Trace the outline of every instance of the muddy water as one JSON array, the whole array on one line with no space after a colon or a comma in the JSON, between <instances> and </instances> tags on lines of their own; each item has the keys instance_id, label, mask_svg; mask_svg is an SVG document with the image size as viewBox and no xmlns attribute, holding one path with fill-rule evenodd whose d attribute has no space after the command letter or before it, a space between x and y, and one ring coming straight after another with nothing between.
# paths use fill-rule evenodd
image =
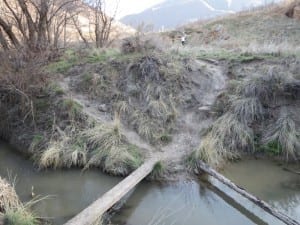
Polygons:
<instances>
[{"instance_id":1,"label":"muddy water","mask_svg":"<svg viewBox=\"0 0 300 225\"><path fill-rule=\"evenodd\" d=\"M112 219L114 224L126 225L197 225L201 224L214 225L242 225L263 224L282 225L280 222L240 197L236 196L232 193L233 198L229 198L225 195L214 189L195 181L185 181L174 184L162 185L148 182L144 182L139 185L130 197L128 201L122 209ZM89 171L82 174L79 170L57 171L47 171L39 172L34 168L29 160L26 160L8 146L0 142L0 176L7 177L8 173L17 175L17 182L16 186L17 192L23 201L27 201L30 199L31 187L34 186L34 191L36 195L52 195L51 198L38 204L35 209L38 215L45 217L53 218L54 224L61 224L87 206L94 200L120 181L120 179L106 176L97 171ZM282 182L272 182L272 189L265 193L264 187L253 189L263 197L267 197L273 203L284 209L291 214L299 218L299 205L300 191L296 189L298 177L294 177L287 173L285 177L289 176L290 186L283 185L281 190L278 186ZM244 164L249 169L251 163L245 162L235 165L227 169L224 173L230 173L232 180L236 179L243 183L247 181L242 174L247 171L248 178L252 176L248 170L242 170ZM274 168L278 166L261 163L267 167L262 169ZM261 182L257 181L257 186L263 186L267 184L267 181ZM278 176L269 179L272 181L283 175L278 172ZM246 209L240 205L246 206ZM227 190L229 194L231 190ZM234 168L237 167L238 171Z\"/></svg>"},{"instance_id":2,"label":"muddy water","mask_svg":"<svg viewBox=\"0 0 300 225\"><path fill-rule=\"evenodd\" d=\"M34 168L31 161L26 160L7 145L0 142L0 176L7 177L9 173L17 177L16 190L22 201L29 201L31 198L31 189L34 185L34 194L44 196L51 195L49 199L37 204L35 208L36 214L43 217L52 218L55 224L61 224L83 209L120 181L120 179L107 176L102 174L98 171L89 171L82 174L80 170L48 171L39 172L36 168Z\"/></svg>"},{"instance_id":3,"label":"muddy water","mask_svg":"<svg viewBox=\"0 0 300 225\"><path fill-rule=\"evenodd\" d=\"M294 218L300 221L300 174L291 173L285 170L288 166L283 164L280 165L275 162L263 160L256 160L252 159L238 162L227 166L226 170L222 173L227 177L237 184L243 187L248 191L279 209ZM300 171L300 164L291 168L294 171Z\"/></svg>"}]
</instances>

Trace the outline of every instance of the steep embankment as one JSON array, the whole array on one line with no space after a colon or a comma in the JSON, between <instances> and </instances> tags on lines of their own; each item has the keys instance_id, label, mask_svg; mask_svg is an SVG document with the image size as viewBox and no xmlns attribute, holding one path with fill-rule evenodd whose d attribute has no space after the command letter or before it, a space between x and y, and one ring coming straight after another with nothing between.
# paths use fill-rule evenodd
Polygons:
<instances>
[{"instance_id":1,"label":"steep embankment","mask_svg":"<svg viewBox=\"0 0 300 225\"><path fill-rule=\"evenodd\" d=\"M147 55L141 54L133 58L121 56L114 57L108 62L96 62L85 66L79 70L71 70L72 75L63 78L61 85L65 91L67 96L71 96L72 100L83 106L83 112L101 123L112 122L114 116L118 115L121 119L122 132L129 142L144 150L145 154L149 156L158 151L168 159L167 163L178 169L182 169L182 160L199 145L199 133L205 129L211 124L212 120L207 114L219 93L225 86L226 78L223 74L222 67L199 60L189 59L176 59L176 64L162 54ZM107 92L112 92L112 98L106 98ZM119 65L112 69L111 65ZM174 73L175 66L178 74Z\"/></svg>"},{"instance_id":2,"label":"steep embankment","mask_svg":"<svg viewBox=\"0 0 300 225\"><path fill-rule=\"evenodd\" d=\"M252 51L243 49L238 46L232 50L221 46L208 45L189 48L190 43L184 47L164 42L165 50L159 49L156 44L141 35L125 41L121 49L91 50L93 49L67 50L47 65L45 59L34 58L16 67L17 58L3 56L0 78L4 81L0 84L1 104L1 136L16 145L21 146L26 153L33 157L41 168L81 167L85 169L92 167L98 167L108 173L116 175L126 175L138 167L145 158L158 151L167 156L168 160L162 160L158 170L160 174L194 168L198 160L203 160L218 168L227 160L235 159L247 154L279 156L284 159L291 161L299 159L299 76L300 64L297 50L290 48L286 51ZM226 18L223 23L234 24L239 22L241 16ZM294 19L281 18L282 25L288 21L296 27ZM252 18L261 15L262 11L245 14ZM295 36L288 34L287 39L297 42ZM235 26L239 33L246 31L240 26ZM248 21L254 34L253 21ZM243 36L236 36L239 40L244 41ZM263 34L268 35L272 27ZM210 26L211 21L204 26Z\"/></svg>"}]
</instances>

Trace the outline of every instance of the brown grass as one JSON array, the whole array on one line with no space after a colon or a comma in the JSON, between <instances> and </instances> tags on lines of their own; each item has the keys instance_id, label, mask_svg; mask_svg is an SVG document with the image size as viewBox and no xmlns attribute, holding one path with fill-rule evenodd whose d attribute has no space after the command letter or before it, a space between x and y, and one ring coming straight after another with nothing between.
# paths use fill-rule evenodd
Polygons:
<instances>
[{"instance_id":1,"label":"brown grass","mask_svg":"<svg viewBox=\"0 0 300 225\"><path fill-rule=\"evenodd\" d=\"M17 195L14 188L14 185L9 184L6 180L0 177L0 212L6 212L8 209L13 208L18 208L21 204L21 203L18 196Z\"/></svg>"}]
</instances>

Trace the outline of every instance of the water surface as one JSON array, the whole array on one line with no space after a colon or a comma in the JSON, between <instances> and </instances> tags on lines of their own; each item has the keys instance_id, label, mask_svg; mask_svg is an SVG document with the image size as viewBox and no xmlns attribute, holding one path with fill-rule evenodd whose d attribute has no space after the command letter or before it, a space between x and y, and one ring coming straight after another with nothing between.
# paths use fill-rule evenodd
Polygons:
<instances>
[{"instance_id":1,"label":"water surface","mask_svg":"<svg viewBox=\"0 0 300 225\"><path fill-rule=\"evenodd\" d=\"M139 184L121 210L113 216L111 223L121 225L238 225L268 224L275 225L282 225L282 223L248 201L216 181L212 181L220 188L232 197L228 197L221 192L199 181L183 181L176 183L164 185L145 181ZM75 215L119 182L121 179L108 176L103 174L98 170L91 170L84 173L76 169L51 171L39 171L33 166L31 161L26 159L6 144L0 141L0 176L7 177L9 173L17 176L16 190L22 201L30 200L31 189L33 185L35 195L51 195L51 198L40 203L35 207L36 213L41 216L53 219L54 224L62 224ZM274 163L262 161L253 161L249 160L228 166L224 174L238 184L246 187L249 191L283 210L293 217L300 218L300 191L298 187L299 176L284 171Z\"/></svg>"},{"instance_id":2,"label":"water surface","mask_svg":"<svg viewBox=\"0 0 300 225\"><path fill-rule=\"evenodd\" d=\"M34 193L37 195L44 196L51 195L50 199L38 203L35 208L36 214L43 217L52 218L55 224L62 224L75 215L115 185L122 179L118 178L112 177L103 174L98 170L92 170L82 173L79 169L48 171L39 171L33 166L32 161L26 159L7 145L0 141L0 177L6 177L10 174L17 177L16 188L17 193L22 201L29 201L31 198L31 188L34 187Z\"/></svg>"}]
</instances>

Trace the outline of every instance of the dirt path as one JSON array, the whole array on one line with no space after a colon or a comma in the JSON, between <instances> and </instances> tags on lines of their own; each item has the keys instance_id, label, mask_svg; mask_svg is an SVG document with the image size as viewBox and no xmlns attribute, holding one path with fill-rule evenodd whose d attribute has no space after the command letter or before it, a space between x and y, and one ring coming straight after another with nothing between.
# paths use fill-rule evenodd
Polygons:
<instances>
[{"instance_id":1,"label":"dirt path","mask_svg":"<svg viewBox=\"0 0 300 225\"><path fill-rule=\"evenodd\" d=\"M163 147L162 151L169 156L167 158L174 162L179 163L185 155L189 154L199 146L201 139L201 133L209 127L212 122L209 112L211 107L219 93L225 88L226 82L226 78L223 74L221 66L216 65L205 62L204 61L196 60L194 66L197 68L205 68L206 71L204 75L198 72L192 74L193 78L193 82L198 83L200 88L195 93L196 97L201 100L200 101L199 107L193 110L188 110L183 112L179 119L178 132L172 137L173 141L168 145Z\"/></svg>"},{"instance_id":2,"label":"dirt path","mask_svg":"<svg viewBox=\"0 0 300 225\"><path fill-rule=\"evenodd\" d=\"M172 138L172 141L167 145L160 148L152 146L145 141L134 131L127 128L126 126L122 125L122 127L124 134L130 143L135 145L144 150L148 158L158 157L163 160L166 159L168 163L172 163L181 166L182 158L190 153L199 145L201 137L201 132L208 127L213 122L209 115L210 108L217 96L226 84L226 78L223 74L221 66L215 65L204 61L196 60L193 66L196 67L196 71L205 68L205 73L196 72L191 74L193 81L199 87L193 90L194 94L199 100L199 106L192 110L183 111L179 117L178 122L178 129ZM99 111L98 109L99 103L90 99L85 95L78 93L73 90L72 84L80 78L76 76L65 77L60 83L67 96L83 106L83 112L100 123L112 122L111 114Z\"/></svg>"}]
</instances>

